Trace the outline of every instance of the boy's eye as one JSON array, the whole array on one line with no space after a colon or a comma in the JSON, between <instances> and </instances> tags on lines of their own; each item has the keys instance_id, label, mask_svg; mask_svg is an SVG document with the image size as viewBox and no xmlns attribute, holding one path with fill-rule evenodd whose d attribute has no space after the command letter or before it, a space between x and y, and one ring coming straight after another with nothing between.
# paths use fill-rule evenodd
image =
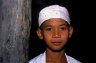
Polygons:
<instances>
[{"instance_id":1,"label":"boy's eye","mask_svg":"<svg viewBox=\"0 0 96 63\"><path fill-rule=\"evenodd\" d=\"M64 27L59 28L62 30L66 30L66 28Z\"/></svg>"},{"instance_id":2,"label":"boy's eye","mask_svg":"<svg viewBox=\"0 0 96 63\"><path fill-rule=\"evenodd\" d=\"M46 28L47 31L51 31L53 29L51 28Z\"/></svg>"}]
</instances>

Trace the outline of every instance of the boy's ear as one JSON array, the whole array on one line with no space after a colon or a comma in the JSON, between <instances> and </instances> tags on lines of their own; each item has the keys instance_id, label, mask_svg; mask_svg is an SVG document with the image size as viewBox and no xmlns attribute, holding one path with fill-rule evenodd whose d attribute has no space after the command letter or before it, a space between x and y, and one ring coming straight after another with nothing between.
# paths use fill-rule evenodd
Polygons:
<instances>
[{"instance_id":1,"label":"boy's ear","mask_svg":"<svg viewBox=\"0 0 96 63\"><path fill-rule=\"evenodd\" d=\"M73 33L73 29L74 30L72 26L70 26L69 31L69 37L70 39Z\"/></svg>"},{"instance_id":2,"label":"boy's ear","mask_svg":"<svg viewBox=\"0 0 96 63\"><path fill-rule=\"evenodd\" d=\"M37 32L38 37L41 39L43 39L43 36L40 28L38 28L36 32Z\"/></svg>"}]
</instances>

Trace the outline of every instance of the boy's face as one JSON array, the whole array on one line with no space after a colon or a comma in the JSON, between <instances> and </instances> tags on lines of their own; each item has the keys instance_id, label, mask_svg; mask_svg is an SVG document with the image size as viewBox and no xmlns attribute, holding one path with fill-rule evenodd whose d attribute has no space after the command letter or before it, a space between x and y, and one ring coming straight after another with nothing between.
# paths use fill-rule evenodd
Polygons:
<instances>
[{"instance_id":1,"label":"boy's face","mask_svg":"<svg viewBox=\"0 0 96 63\"><path fill-rule=\"evenodd\" d=\"M41 29L39 29L38 28L37 33L40 39L44 39L48 47L46 48L56 51L61 50L67 42L69 37L71 37L73 30L74 29L70 26L68 26L67 22L61 19L55 18L53 19L52 19L45 21L42 25Z\"/></svg>"}]
</instances>

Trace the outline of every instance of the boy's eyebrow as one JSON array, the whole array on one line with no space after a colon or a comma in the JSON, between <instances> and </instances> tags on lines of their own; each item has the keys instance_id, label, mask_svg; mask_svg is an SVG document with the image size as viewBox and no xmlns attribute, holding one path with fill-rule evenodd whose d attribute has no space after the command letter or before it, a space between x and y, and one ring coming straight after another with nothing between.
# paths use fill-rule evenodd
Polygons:
<instances>
[{"instance_id":1,"label":"boy's eyebrow","mask_svg":"<svg viewBox=\"0 0 96 63\"><path fill-rule=\"evenodd\" d=\"M50 23L49 25L45 25L44 27L52 27L52 25ZM61 26L67 26L67 24L63 23L65 24L58 25Z\"/></svg>"},{"instance_id":2,"label":"boy's eyebrow","mask_svg":"<svg viewBox=\"0 0 96 63\"><path fill-rule=\"evenodd\" d=\"M43 27L52 27L52 25L46 25Z\"/></svg>"},{"instance_id":3,"label":"boy's eyebrow","mask_svg":"<svg viewBox=\"0 0 96 63\"><path fill-rule=\"evenodd\" d=\"M63 23L65 24L61 24L60 26L67 26L67 24Z\"/></svg>"}]
</instances>

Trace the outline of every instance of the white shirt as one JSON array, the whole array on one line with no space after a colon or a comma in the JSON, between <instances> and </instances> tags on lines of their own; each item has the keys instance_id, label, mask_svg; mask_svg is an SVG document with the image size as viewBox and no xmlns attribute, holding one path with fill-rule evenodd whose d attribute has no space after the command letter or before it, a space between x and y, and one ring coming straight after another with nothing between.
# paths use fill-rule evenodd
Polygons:
<instances>
[{"instance_id":1,"label":"white shirt","mask_svg":"<svg viewBox=\"0 0 96 63\"><path fill-rule=\"evenodd\" d=\"M46 52L43 53L30 60L29 63L46 63ZM70 63L82 63L80 62L74 58L72 58L72 57L67 55L66 53L65 55L67 59L67 62Z\"/></svg>"}]
</instances>

